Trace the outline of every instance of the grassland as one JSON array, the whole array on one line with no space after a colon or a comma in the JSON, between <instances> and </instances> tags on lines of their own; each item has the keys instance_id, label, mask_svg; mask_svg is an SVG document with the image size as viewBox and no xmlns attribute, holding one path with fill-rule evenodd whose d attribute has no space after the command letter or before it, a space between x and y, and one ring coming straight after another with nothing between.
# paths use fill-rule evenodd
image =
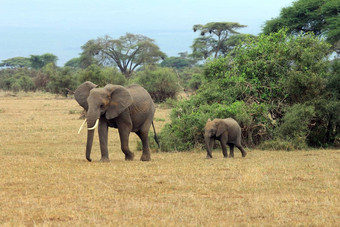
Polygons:
<instances>
[{"instance_id":1,"label":"grassland","mask_svg":"<svg viewBox=\"0 0 340 227\"><path fill-rule=\"evenodd\" d=\"M90 163L85 160L86 129L77 135L78 129L82 121L79 117L81 109L74 100L58 98L52 95L42 94L19 94L16 98L1 92L0 100L0 226L42 226L163 226L340 226L340 150L318 150L287 152L275 151L248 150L248 156L242 160L240 153L236 153L234 159L223 159L220 151L214 151L212 160L205 160L205 152L199 151L176 153L152 153L152 162L139 162L140 151L136 151L137 136L132 135L130 145L136 156L136 160L130 162L124 161L117 133L114 129L110 129L109 148L111 163L99 163L100 153L97 137L95 139L92 155L94 162ZM168 120L169 110L157 108L155 125L159 132Z\"/></svg>"}]
</instances>

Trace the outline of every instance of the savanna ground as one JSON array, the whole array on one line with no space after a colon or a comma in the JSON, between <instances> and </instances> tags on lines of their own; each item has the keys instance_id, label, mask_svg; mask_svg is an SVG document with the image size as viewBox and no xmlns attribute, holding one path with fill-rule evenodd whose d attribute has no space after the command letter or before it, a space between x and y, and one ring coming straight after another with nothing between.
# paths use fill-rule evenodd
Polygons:
<instances>
[{"instance_id":1,"label":"savanna ground","mask_svg":"<svg viewBox=\"0 0 340 227\"><path fill-rule=\"evenodd\" d=\"M131 135L130 146L136 155L135 161L124 161L124 156L120 149L120 143L115 129L110 129L109 148L111 163L99 163L100 154L98 141L95 137L92 155L94 162L90 163L85 160L86 129L78 135L77 131L82 121L79 117L81 110L75 100L59 98L46 94L19 94L14 97L0 91L0 225L5 226L35 225L88 226L100 225L123 226L316 226L340 226L340 150L317 150L286 152L282 151L264 151L247 149L248 155L244 160L237 149L234 159L223 159L221 151L215 149L213 160L205 160L205 151L163 153L154 151L150 162L139 162L141 152L136 150L137 136ZM155 123L158 132L168 121L169 110L157 108Z\"/></svg>"}]
</instances>

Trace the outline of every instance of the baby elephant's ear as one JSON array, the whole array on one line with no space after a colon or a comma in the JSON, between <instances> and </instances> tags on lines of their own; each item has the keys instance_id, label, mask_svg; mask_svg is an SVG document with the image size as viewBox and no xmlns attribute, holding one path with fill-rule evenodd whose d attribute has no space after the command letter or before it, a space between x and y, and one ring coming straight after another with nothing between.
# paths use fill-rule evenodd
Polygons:
<instances>
[{"instance_id":1,"label":"baby elephant's ear","mask_svg":"<svg viewBox=\"0 0 340 227\"><path fill-rule=\"evenodd\" d=\"M107 89L109 96L111 97L110 100L109 106L106 112L106 118L108 119L112 119L116 117L120 114L127 108L131 105L132 105L133 100L129 92L125 87L118 85L107 85L106 84L105 89Z\"/></svg>"},{"instance_id":2,"label":"baby elephant's ear","mask_svg":"<svg viewBox=\"0 0 340 227\"><path fill-rule=\"evenodd\" d=\"M74 96L76 100L79 104L81 106L87 111L88 111L88 106L87 99L92 89L97 87L98 86L89 81L86 81L77 88L74 94Z\"/></svg>"},{"instance_id":3,"label":"baby elephant's ear","mask_svg":"<svg viewBox=\"0 0 340 227\"><path fill-rule=\"evenodd\" d=\"M217 122L216 123L216 137L218 137L227 130L227 124L223 121L219 121Z\"/></svg>"}]
</instances>

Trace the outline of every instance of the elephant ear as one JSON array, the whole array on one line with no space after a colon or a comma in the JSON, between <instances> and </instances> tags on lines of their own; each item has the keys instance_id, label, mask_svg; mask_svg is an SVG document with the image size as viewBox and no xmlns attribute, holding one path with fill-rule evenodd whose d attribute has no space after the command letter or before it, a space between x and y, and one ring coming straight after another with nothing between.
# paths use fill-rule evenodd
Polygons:
<instances>
[{"instance_id":1,"label":"elephant ear","mask_svg":"<svg viewBox=\"0 0 340 227\"><path fill-rule=\"evenodd\" d=\"M216 137L218 137L225 132L228 128L227 124L223 121L221 120L217 122L216 125Z\"/></svg>"},{"instance_id":2,"label":"elephant ear","mask_svg":"<svg viewBox=\"0 0 340 227\"><path fill-rule=\"evenodd\" d=\"M77 88L74 94L74 96L76 100L79 104L81 106L87 111L88 111L88 106L87 99L92 89L97 87L98 86L89 81L86 81Z\"/></svg>"},{"instance_id":3,"label":"elephant ear","mask_svg":"<svg viewBox=\"0 0 340 227\"><path fill-rule=\"evenodd\" d=\"M133 100L132 97L129 92L125 87L118 85L112 85L110 84L105 86L105 88L108 92L111 97L110 101L109 106L106 112L106 118L108 119L112 119L116 117L120 114L127 108L132 105Z\"/></svg>"}]
</instances>

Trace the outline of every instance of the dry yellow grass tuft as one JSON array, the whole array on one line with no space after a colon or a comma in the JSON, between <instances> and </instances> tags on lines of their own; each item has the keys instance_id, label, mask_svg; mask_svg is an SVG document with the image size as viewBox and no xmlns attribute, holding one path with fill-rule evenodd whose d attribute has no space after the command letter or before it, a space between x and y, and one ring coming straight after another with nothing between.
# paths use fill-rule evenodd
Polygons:
<instances>
[{"instance_id":1,"label":"dry yellow grass tuft","mask_svg":"<svg viewBox=\"0 0 340 227\"><path fill-rule=\"evenodd\" d=\"M20 95L16 97L0 94L0 225L10 226L31 225L91 226L96 225L129 226L319 226L340 226L340 174L340 150L317 150L289 152L250 150L246 158L242 160L240 152L235 153L235 159L223 159L221 151L215 150L213 160L205 160L205 153L200 151L179 153L153 153L151 162L139 162L141 151L134 151L137 159L130 162L124 161L124 156L120 149L120 144L116 130L110 129L109 148L111 163L99 163L100 153L97 137L95 140L92 153L94 162L90 163L85 160L86 129L78 136L77 131L82 121L78 118L81 109L73 99L57 99L51 95ZM168 120L168 110L157 109L156 118L166 120L159 120L154 123L159 131ZM136 136L131 135L131 149L135 150Z\"/></svg>"}]
</instances>

